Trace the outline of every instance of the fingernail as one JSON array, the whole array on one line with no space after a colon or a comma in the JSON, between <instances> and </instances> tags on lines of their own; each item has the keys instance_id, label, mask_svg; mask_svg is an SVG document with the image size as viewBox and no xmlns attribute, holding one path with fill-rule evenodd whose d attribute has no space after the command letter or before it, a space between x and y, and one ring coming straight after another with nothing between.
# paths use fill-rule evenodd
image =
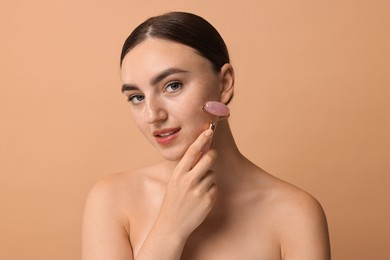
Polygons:
<instances>
[{"instance_id":1,"label":"fingernail","mask_svg":"<svg viewBox=\"0 0 390 260\"><path fill-rule=\"evenodd\" d=\"M205 133L206 136L211 136L212 135L214 131L210 128L206 130Z\"/></svg>"}]
</instances>

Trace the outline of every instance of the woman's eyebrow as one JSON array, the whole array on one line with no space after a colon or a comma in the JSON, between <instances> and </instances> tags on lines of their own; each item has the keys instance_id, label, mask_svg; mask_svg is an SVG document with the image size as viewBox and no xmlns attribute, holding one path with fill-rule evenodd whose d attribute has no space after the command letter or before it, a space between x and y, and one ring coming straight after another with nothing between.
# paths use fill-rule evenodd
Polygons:
<instances>
[{"instance_id":1,"label":"woman's eyebrow","mask_svg":"<svg viewBox=\"0 0 390 260\"><path fill-rule=\"evenodd\" d=\"M121 90L122 94L123 93L126 91L139 90L139 88L132 85L127 84L123 84Z\"/></svg>"},{"instance_id":2,"label":"woman's eyebrow","mask_svg":"<svg viewBox=\"0 0 390 260\"><path fill-rule=\"evenodd\" d=\"M176 68L169 68L159 73L150 80L150 84L154 86L155 85L157 84L165 78L173 74L180 73L188 73L189 71L184 70ZM140 90L139 89L139 88L133 85L129 84L123 84L121 90L122 93L126 91Z\"/></svg>"},{"instance_id":3,"label":"woman's eyebrow","mask_svg":"<svg viewBox=\"0 0 390 260\"><path fill-rule=\"evenodd\" d=\"M151 79L150 84L154 86L155 85L159 83L162 80L170 75L178 73L188 73L189 71L184 70L176 68L169 68L161 72Z\"/></svg>"}]
</instances>

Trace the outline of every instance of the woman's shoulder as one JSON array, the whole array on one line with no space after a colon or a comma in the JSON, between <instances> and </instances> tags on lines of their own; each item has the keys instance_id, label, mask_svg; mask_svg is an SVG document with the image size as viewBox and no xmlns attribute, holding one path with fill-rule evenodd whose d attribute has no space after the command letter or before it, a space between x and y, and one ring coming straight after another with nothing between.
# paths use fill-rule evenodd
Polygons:
<instances>
[{"instance_id":1,"label":"woman's shoulder","mask_svg":"<svg viewBox=\"0 0 390 260\"><path fill-rule=\"evenodd\" d=\"M308 192L296 186L265 172L262 172L259 177L255 188L261 201L266 205L269 210L268 212L273 212L276 218L280 218L276 216L283 216L283 220L296 217L301 219L305 218L309 218L324 214L322 207L318 200Z\"/></svg>"},{"instance_id":2,"label":"woman's shoulder","mask_svg":"<svg viewBox=\"0 0 390 260\"><path fill-rule=\"evenodd\" d=\"M294 227L309 228L310 223L315 226L318 224L326 223L324 210L318 200L308 192L294 185L276 177L259 168L255 168L251 177L247 182L249 186L245 186L244 189L249 196L247 202L252 208L257 209L258 215L261 218L272 219L275 226L283 232L287 231L293 231ZM290 224L294 222L294 226Z\"/></svg>"},{"instance_id":3,"label":"woman's shoulder","mask_svg":"<svg viewBox=\"0 0 390 260\"><path fill-rule=\"evenodd\" d=\"M273 177L274 180L271 183L269 191L271 195L270 197L276 210L281 213L291 216L291 217L301 215L300 217L306 216L311 217L318 214L323 214L323 210L321 205L317 199L312 195L308 192L298 187L283 180Z\"/></svg>"},{"instance_id":4,"label":"woman's shoulder","mask_svg":"<svg viewBox=\"0 0 390 260\"><path fill-rule=\"evenodd\" d=\"M155 173L158 172L159 164L153 165L128 171L118 172L109 174L103 177L94 183L90 190L90 194L94 194L97 193L109 197L117 199L119 195L119 197L125 195L129 195L129 193L138 193L147 188L148 185L152 185L152 183L156 183L164 181Z\"/></svg>"},{"instance_id":5,"label":"woman's shoulder","mask_svg":"<svg viewBox=\"0 0 390 260\"><path fill-rule=\"evenodd\" d=\"M131 252L130 244L128 243L128 239L130 232L130 220L137 210L141 208L140 204L145 203L142 197L147 187L148 179L153 179L150 167L129 171L110 174L100 179L91 187L87 196L84 208L82 233L85 250L95 254L107 250L114 253L121 252ZM99 244L99 250L96 249L95 244Z\"/></svg>"},{"instance_id":6,"label":"woman's shoulder","mask_svg":"<svg viewBox=\"0 0 390 260\"><path fill-rule=\"evenodd\" d=\"M296 253L296 249L300 248L306 251L308 247L315 248L320 245L324 245L317 250L328 250L329 246L328 230L326 217L322 206L316 198L306 191L278 178L268 175L266 194L267 208L269 213L268 217L273 219L276 233L280 239L282 251L284 252L288 251ZM329 254L329 252L322 252L325 254ZM313 244L317 241L317 245Z\"/></svg>"},{"instance_id":7,"label":"woman's shoulder","mask_svg":"<svg viewBox=\"0 0 390 260\"><path fill-rule=\"evenodd\" d=\"M85 212L88 215L94 215L98 214L103 215L107 215L109 219L116 218L119 223L120 223L128 229L128 220L131 214L139 208L139 204L143 202L143 197L148 196L148 192L151 192L151 187L157 186L161 181L155 171L160 168L156 165L152 165L152 166L129 171L118 172L107 175L95 182L90 189L87 196L85 204ZM89 211L92 214L88 214Z\"/></svg>"},{"instance_id":8,"label":"woman's shoulder","mask_svg":"<svg viewBox=\"0 0 390 260\"><path fill-rule=\"evenodd\" d=\"M97 212L110 212L114 215L118 216L121 211L122 206L128 203L129 198L128 194L133 192L133 190L137 187L137 183L141 179L137 176L143 173L137 169L136 171L122 172L112 173L105 176L96 181L92 186L89 191L86 200L86 209L92 208Z\"/></svg>"},{"instance_id":9,"label":"woman's shoulder","mask_svg":"<svg viewBox=\"0 0 390 260\"><path fill-rule=\"evenodd\" d=\"M274 209L285 210L297 210L304 207L317 208L320 206L319 202L309 193L304 190L273 175L254 165L253 165L244 179L243 185L241 190L246 191L246 193L250 194L249 199L258 201L263 206L264 204Z\"/></svg>"}]
</instances>

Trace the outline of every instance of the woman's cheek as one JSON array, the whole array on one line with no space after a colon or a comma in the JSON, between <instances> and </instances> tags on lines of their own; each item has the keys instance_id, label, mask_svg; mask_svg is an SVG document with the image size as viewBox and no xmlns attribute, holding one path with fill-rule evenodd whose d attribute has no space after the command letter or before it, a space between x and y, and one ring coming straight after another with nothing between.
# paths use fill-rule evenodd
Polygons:
<instances>
[{"instance_id":1,"label":"woman's cheek","mask_svg":"<svg viewBox=\"0 0 390 260\"><path fill-rule=\"evenodd\" d=\"M138 113L134 112L132 113L133 117L133 120L138 129L145 135L146 135L146 131L145 133L146 128L146 124L144 118Z\"/></svg>"}]
</instances>

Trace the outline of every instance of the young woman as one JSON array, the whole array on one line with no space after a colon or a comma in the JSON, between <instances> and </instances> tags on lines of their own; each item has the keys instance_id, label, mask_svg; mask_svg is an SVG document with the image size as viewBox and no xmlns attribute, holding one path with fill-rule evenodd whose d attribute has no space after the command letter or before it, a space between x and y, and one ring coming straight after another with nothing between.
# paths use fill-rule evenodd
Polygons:
<instances>
[{"instance_id":1,"label":"young woman","mask_svg":"<svg viewBox=\"0 0 390 260\"><path fill-rule=\"evenodd\" d=\"M149 141L160 153L164 159L161 163L131 172L112 175L97 183L91 190L86 203L83 225L82 245L82 260L108 259L113 260L179 259L220 260L232 259L237 260L263 259L268 260L330 260L329 240L325 215L319 203L307 193L267 173L252 163L240 153L236 145L227 119L221 120L214 131L209 129L210 118L201 110L206 101L217 101L228 104L234 95L234 73L224 41L212 25L197 15L180 12L173 12L148 19L134 30L124 44L121 57L122 92L128 98L135 123Z\"/></svg>"}]
</instances>

